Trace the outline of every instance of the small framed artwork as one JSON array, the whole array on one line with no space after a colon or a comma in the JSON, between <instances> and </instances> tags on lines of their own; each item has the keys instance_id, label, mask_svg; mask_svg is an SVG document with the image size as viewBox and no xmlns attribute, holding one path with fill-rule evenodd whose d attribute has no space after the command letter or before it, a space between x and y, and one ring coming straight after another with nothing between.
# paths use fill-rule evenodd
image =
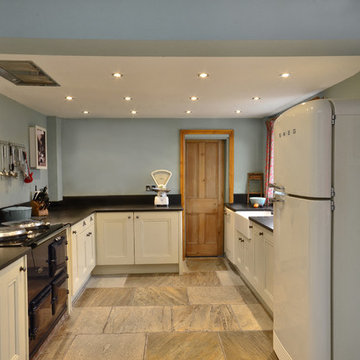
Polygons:
<instances>
[{"instance_id":1,"label":"small framed artwork","mask_svg":"<svg viewBox=\"0 0 360 360\"><path fill-rule=\"evenodd\" d=\"M47 165L48 161L47 156L47 130L39 126L30 127L30 143L29 141L30 149L30 167L37 169L47 169Z\"/></svg>"}]
</instances>

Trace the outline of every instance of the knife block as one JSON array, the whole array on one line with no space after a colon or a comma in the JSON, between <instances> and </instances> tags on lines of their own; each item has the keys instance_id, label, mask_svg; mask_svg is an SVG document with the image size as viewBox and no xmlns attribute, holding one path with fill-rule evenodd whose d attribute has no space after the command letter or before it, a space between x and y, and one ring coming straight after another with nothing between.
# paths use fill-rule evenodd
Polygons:
<instances>
[{"instance_id":1,"label":"knife block","mask_svg":"<svg viewBox=\"0 0 360 360\"><path fill-rule=\"evenodd\" d=\"M31 201L30 204L32 208L32 216L47 216L48 214L48 209L46 209L40 210L40 206L41 207L45 204L42 202Z\"/></svg>"}]
</instances>

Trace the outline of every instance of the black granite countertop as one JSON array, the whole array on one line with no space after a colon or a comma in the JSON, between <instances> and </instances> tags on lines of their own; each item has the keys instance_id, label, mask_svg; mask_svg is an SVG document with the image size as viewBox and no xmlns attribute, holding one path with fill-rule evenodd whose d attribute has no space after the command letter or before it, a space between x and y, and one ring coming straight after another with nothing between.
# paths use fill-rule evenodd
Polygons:
<instances>
[{"instance_id":1,"label":"black granite countertop","mask_svg":"<svg viewBox=\"0 0 360 360\"><path fill-rule=\"evenodd\" d=\"M252 205L240 203L226 203L225 206L226 207L231 210L234 211L271 211L274 209L270 206L267 206L255 208Z\"/></svg>"},{"instance_id":2,"label":"black granite countertop","mask_svg":"<svg viewBox=\"0 0 360 360\"><path fill-rule=\"evenodd\" d=\"M263 227L273 232L273 216L264 216L262 217L249 217L249 221L250 220Z\"/></svg>"},{"instance_id":3,"label":"black granite countertop","mask_svg":"<svg viewBox=\"0 0 360 360\"><path fill-rule=\"evenodd\" d=\"M72 207L64 205L65 206L58 206L54 208L49 210L49 215L43 219L50 222L51 224L60 223L73 225L91 214L95 212L131 212L164 211L183 211L181 205L170 205L167 207L159 207L152 205L148 204L118 205L113 204L107 205L102 204L96 205L85 205Z\"/></svg>"},{"instance_id":4,"label":"black granite countertop","mask_svg":"<svg viewBox=\"0 0 360 360\"><path fill-rule=\"evenodd\" d=\"M31 249L30 247L13 247L9 248L5 247L1 247L3 248L0 248L0 270L4 268L20 258L25 255L29 253Z\"/></svg>"}]
</instances>

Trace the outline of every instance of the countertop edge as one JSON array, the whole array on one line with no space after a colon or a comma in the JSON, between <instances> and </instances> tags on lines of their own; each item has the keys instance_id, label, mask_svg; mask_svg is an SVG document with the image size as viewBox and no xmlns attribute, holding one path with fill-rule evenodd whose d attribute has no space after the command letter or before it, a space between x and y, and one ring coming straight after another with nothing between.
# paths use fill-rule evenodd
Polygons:
<instances>
[{"instance_id":1,"label":"countertop edge","mask_svg":"<svg viewBox=\"0 0 360 360\"><path fill-rule=\"evenodd\" d=\"M26 255L31 251L31 247L15 247L11 248L3 247L4 248L0 248L0 271L13 263L17 260Z\"/></svg>"},{"instance_id":2,"label":"countertop edge","mask_svg":"<svg viewBox=\"0 0 360 360\"><path fill-rule=\"evenodd\" d=\"M249 220L252 221L257 224L272 232L273 232L273 227L272 227L267 224L263 222L262 223L262 219L258 217L249 217Z\"/></svg>"}]
</instances>

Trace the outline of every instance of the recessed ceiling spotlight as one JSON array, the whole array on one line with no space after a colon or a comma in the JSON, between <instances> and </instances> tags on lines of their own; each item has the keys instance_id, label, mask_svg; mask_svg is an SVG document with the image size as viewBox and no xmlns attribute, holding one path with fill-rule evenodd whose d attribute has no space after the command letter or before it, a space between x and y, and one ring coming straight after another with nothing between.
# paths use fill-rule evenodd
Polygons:
<instances>
[{"instance_id":1,"label":"recessed ceiling spotlight","mask_svg":"<svg viewBox=\"0 0 360 360\"><path fill-rule=\"evenodd\" d=\"M200 99L196 96L191 96L190 99L192 101L196 101Z\"/></svg>"},{"instance_id":2,"label":"recessed ceiling spotlight","mask_svg":"<svg viewBox=\"0 0 360 360\"><path fill-rule=\"evenodd\" d=\"M193 113L192 112L191 110L188 110L184 113L189 114Z\"/></svg>"},{"instance_id":3,"label":"recessed ceiling spotlight","mask_svg":"<svg viewBox=\"0 0 360 360\"><path fill-rule=\"evenodd\" d=\"M198 76L200 78L205 79L209 77L209 74L202 72L204 73L199 73Z\"/></svg>"},{"instance_id":4,"label":"recessed ceiling spotlight","mask_svg":"<svg viewBox=\"0 0 360 360\"><path fill-rule=\"evenodd\" d=\"M125 96L124 99L126 101L131 101L132 99L133 98L129 96Z\"/></svg>"},{"instance_id":5,"label":"recessed ceiling spotlight","mask_svg":"<svg viewBox=\"0 0 360 360\"><path fill-rule=\"evenodd\" d=\"M290 73L283 73L279 75L281 76L280 77L284 78L288 78L290 75Z\"/></svg>"},{"instance_id":6,"label":"recessed ceiling spotlight","mask_svg":"<svg viewBox=\"0 0 360 360\"><path fill-rule=\"evenodd\" d=\"M117 72L115 73L113 73L112 76L116 78L121 78L123 75L121 73Z\"/></svg>"},{"instance_id":7,"label":"recessed ceiling spotlight","mask_svg":"<svg viewBox=\"0 0 360 360\"><path fill-rule=\"evenodd\" d=\"M132 110L131 113L132 115L136 115L137 113L137 111L136 110Z\"/></svg>"},{"instance_id":8,"label":"recessed ceiling spotlight","mask_svg":"<svg viewBox=\"0 0 360 360\"><path fill-rule=\"evenodd\" d=\"M253 100L257 101L261 99L260 97L256 96L252 98Z\"/></svg>"},{"instance_id":9,"label":"recessed ceiling spotlight","mask_svg":"<svg viewBox=\"0 0 360 360\"><path fill-rule=\"evenodd\" d=\"M74 98L71 96L67 96L64 98L68 101L72 101Z\"/></svg>"},{"instance_id":10,"label":"recessed ceiling spotlight","mask_svg":"<svg viewBox=\"0 0 360 360\"><path fill-rule=\"evenodd\" d=\"M85 110L81 112L86 115L87 114L89 114L89 111L88 110Z\"/></svg>"},{"instance_id":11,"label":"recessed ceiling spotlight","mask_svg":"<svg viewBox=\"0 0 360 360\"><path fill-rule=\"evenodd\" d=\"M241 112L242 111L238 109L236 110L235 111L236 114L240 114Z\"/></svg>"}]
</instances>

